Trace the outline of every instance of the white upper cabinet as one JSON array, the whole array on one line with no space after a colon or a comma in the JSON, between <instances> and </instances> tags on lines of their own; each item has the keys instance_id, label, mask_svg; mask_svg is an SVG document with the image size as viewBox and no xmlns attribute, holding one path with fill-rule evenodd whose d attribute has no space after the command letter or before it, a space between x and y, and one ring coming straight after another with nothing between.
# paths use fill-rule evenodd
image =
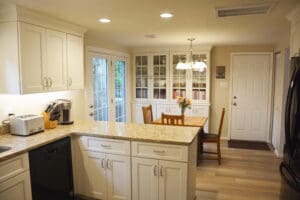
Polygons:
<instances>
[{"instance_id":1,"label":"white upper cabinet","mask_svg":"<svg viewBox=\"0 0 300 200\"><path fill-rule=\"evenodd\" d=\"M84 87L84 75L83 77L84 71L84 63L83 54L84 56L83 38L75 35L67 34L67 58L68 78L68 88L71 89L83 89Z\"/></svg>"},{"instance_id":2,"label":"white upper cabinet","mask_svg":"<svg viewBox=\"0 0 300 200\"><path fill-rule=\"evenodd\" d=\"M51 91L56 91L63 90L67 89L67 78L66 57L66 33L61 32L52 30L46 30L46 60L45 69L48 80L49 81L48 86L48 90Z\"/></svg>"},{"instance_id":3,"label":"white upper cabinet","mask_svg":"<svg viewBox=\"0 0 300 200\"><path fill-rule=\"evenodd\" d=\"M43 69L44 67L45 51L44 52L46 42L45 37L45 29L40 27L24 23L19 23L20 52L20 61L22 76L22 80L21 84L23 93L29 93L42 92L46 87L47 82L46 77L46 71ZM19 84L17 83L11 83L14 84ZM8 78L7 76L3 78Z\"/></svg>"},{"instance_id":4,"label":"white upper cabinet","mask_svg":"<svg viewBox=\"0 0 300 200\"><path fill-rule=\"evenodd\" d=\"M86 30L80 27L76 26L54 19L41 15L17 6L9 13L10 21L6 17L5 6L0 8L0 70L1 72L0 77L0 93L22 94L26 94L51 91L57 91L71 89L82 89L84 80L83 51L83 35Z\"/></svg>"}]
</instances>

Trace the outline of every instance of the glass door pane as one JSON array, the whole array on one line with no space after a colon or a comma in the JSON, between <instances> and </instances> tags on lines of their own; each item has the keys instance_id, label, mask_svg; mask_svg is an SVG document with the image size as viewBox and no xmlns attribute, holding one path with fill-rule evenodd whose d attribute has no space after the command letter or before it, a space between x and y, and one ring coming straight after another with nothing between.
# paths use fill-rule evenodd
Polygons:
<instances>
[{"instance_id":1,"label":"glass door pane","mask_svg":"<svg viewBox=\"0 0 300 200\"><path fill-rule=\"evenodd\" d=\"M126 77L126 65L125 61L115 60L114 63L114 70L115 90L115 121L118 122L126 122L126 81L125 83Z\"/></svg>"},{"instance_id":2,"label":"glass door pane","mask_svg":"<svg viewBox=\"0 0 300 200\"><path fill-rule=\"evenodd\" d=\"M193 69L192 74L192 99L195 100L206 100L206 71L201 72L199 71L194 71ZM201 61L201 60L205 62L206 60L206 55L204 54L197 54L193 55L193 60L197 61Z\"/></svg>"},{"instance_id":3,"label":"glass door pane","mask_svg":"<svg viewBox=\"0 0 300 200\"><path fill-rule=\"evenodd\" d=\"M186 70L178 70L177 71L176 66L180 61L182 62L186 62L186 55L184 54L179 55L179 54L177 55L173 55L172 72L172 97L173 99L177 99L178 96L186 97Z\"/></svg>"},{"instance_id":4,"label":"glass door pane","mask_svg":"<svg viewBox=\"0 0 300 200\"><path fill-rule=\"evenodd\" d=\"M166 72L167 66L167 56L165 55L157 55L153 56L153 81L154 79L153 88L153 98L156 99L166 99L167 85L167 79L166 81L167 76Z\"/></svg>"},{"instance_id":5,"label":"glass door pane","mask_svg":"<svg viewBox=\"0 0 300 200\"><path fill-rule=\"evenodd\" d=\"M93 57L93 96L94 102L93 106L94 110L94 120L99 121L108 121L108 59L104 58Z\"/></svg>"},{"instance_id":6,"label":"glass door pane","mask_svg":"<svg viewBox=\"0 0 300 200\"><path fill-rule=\"evenodd\" d=\"M139 99L147 99L148 97L148 56L136 56L136 98Z\"/></svg>"}]
</instances>

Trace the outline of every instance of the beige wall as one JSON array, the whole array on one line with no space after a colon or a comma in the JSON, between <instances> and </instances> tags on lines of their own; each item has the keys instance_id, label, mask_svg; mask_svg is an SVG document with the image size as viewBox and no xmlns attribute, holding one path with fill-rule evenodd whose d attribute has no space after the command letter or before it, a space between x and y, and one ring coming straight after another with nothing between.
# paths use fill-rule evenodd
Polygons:
<instances>
[{"instance_id":1,"label":"beige wall","mask_svg":"<svg viewBox=\"0 0 300 200\"><path fill-rule=\"evenodd\" d=\"M225 107L226 111L225 112L225 116L222 134L222 138L227 138L228 134L228 119L229 95L230 69L231 53L238 52L272 52L274 48L272 45L249 45L245 46L217 46L212 49L211 56L211 98L210 121L210 131L217 134L219 125L221 112L221 107ZM226 79L215 79L216 73L216 66L225 66L226 70Z\"/></svg>"}]
</instances>

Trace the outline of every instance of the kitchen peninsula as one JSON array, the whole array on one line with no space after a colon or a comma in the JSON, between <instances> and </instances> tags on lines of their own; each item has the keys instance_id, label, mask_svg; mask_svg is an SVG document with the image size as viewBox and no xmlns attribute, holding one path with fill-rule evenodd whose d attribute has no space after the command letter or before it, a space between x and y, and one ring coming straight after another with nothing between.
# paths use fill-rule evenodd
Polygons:
<instances>
[{"instance_id":1,"label":"kitchen peninsula","mask_svg":"<svg viewBox=\"0 0 300 200\"><path fill-rule=\"evenodd\" d=\"M27 137L22 137L5 134L0 136L0 146L10 146L11 149L0 154L0 167L17 157L23 157L28 163L27 152L57 140L70 136L72 140L72 151L75 192L80 196L98 199L131 199L135 200L142 199L165 199L192 200L195 196L197 141L198 128L174 126L149 125L129 123L101 122L92 122L82 121L70 126L63 126L34 135ZM0 185L2 180L0 176Z\"/></svg>"}]
</instances>

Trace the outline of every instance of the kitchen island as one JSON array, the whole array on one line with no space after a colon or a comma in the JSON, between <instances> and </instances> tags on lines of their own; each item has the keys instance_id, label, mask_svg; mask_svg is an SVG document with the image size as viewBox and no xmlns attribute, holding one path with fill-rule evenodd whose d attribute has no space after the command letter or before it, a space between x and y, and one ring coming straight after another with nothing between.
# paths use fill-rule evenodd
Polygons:
<instances>
[{"instance_id":1,"label":"kitchen island","mask_svg":"<svg viewBox=\"0 0 300 200\"><path fill-rule=\"evenodd\" d=\"M63 126L34 135L26 137L15 136L8 134L0 135L0 145L9 146L11 149L0 154L0 165L9 159L13 159L18 156L26 157L27 152L31 150L68 136L72 137L73 170L75 185L75 191L78 195L85 196L97 199L127 199L140 200L165 199L192 200L195 196L195 186L196 170L197 138L198 128L174 126L148 125L129 123L102 122L82 121L69 126Z\"/></svg>"}]
</instances>

